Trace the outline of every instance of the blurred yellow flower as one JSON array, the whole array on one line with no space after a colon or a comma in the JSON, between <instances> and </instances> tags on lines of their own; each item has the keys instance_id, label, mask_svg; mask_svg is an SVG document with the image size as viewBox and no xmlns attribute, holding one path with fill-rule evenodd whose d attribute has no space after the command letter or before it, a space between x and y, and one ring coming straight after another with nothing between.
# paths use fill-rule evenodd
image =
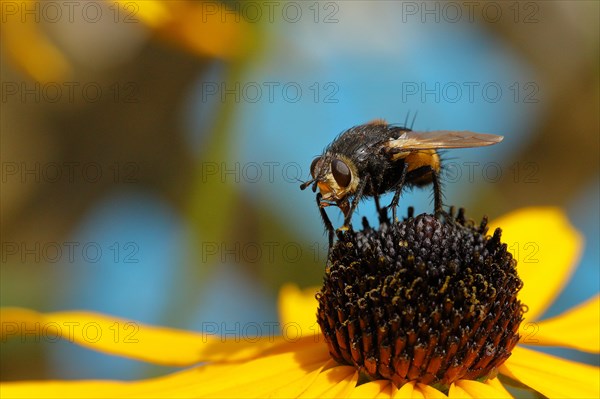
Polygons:
<instances>
[{"instance_id":1,"label":"blurred yellow flower","mask_svg":"<svg viewBox=\"0 0 600 399\"><path fill-rule=\"evenodd\" d=\"M214 1L164 0L144 0L138 1L116 0L122 7L128 10L148 26L154 29L162 37L200 56L204 56L223 59L229 59L248 54L249 50L253 47L253 31L250 24L243 19L235 9L230 9L223 3Z\"/></svg>"},{"instance_id":2,"label":"blurred yellow flower","mask_svg":"<svg viewBox=\"0 0 600 399\"><path fill-rule=\"evenodd\" d=\"M2 22L0 25L1 41L3 49L11 60L36 81L43 82L62 80L67 76L71 68L69 62L59 49L47 38L36 19L35 14L22 14L27 10L34 10L37 2L32 0L25 0L20 2L0 0L0 17Z\"/></svg>"},{"instance_id":3,"label":"blurred yellow flower","mask_svg":"<svg viewBox=\"0 0 600 399\"><path fill-rule=\"evenodd\" d=\"M44 314L17 308L2 308L3 339L37 329L53 336L58 336L94 350L160 364L191 367L166 376L133 382L113 381L53 381L4 383L0 385L3 397L79 397L178 397L340 397L363 398L387 397L402 398L420 397L429 398L489 398L512 397L497 377L485 381L459 380L451 385L447 393L414 381L397 388L388 380L379 380L359 384L359 374L353 366L340 365L331 360L314 316L317 304L314 295L317 289L302 291L290 285L283 288L280 295L280 321L286 333L282 336L244 337L240 339L221 340L214 334L198 333L148 326L128 321L85 312L63 312ZM533 208L514 212L495 222L492 227L502 225L505 241L519 261L529 254L518 250L535 238L537 263L519 263L519 273L525 285L518 298L530 306L521 330L522 342L512 350L512 356L498 369L502 377L530 388L547 397L600 398L600 369L525 348L522 344L566 347L592 353L600 352L600 295L552 319L534 322L552 302L566 283L577 261L583 240L560 211L550 208ZM89 325L94 326L92 334L86 330Z\"/></svg>"},{"instance_id":4,"label":"blurred yellow flower","mask_svg":"<svg viewBox=\"0 0 600 399\"><path fill-rule=\"evenodd\" d=\"M51 2L28 0L18 1L0 0L1 36L2 49L13 63L37 82L48 82L63 81L68 78L73 68L72 63L61 48L52 41L46 31L49 24L68 24L77 21L88 23L141 23L152 30L156 36L185 49L198 56L223 59L231 59L248 54L254 43L254 31L250 24L236 14L236 10L228 10L223 3L213 1L155 0L132 1L122 0L106 0L99 4L90 4L75 2Z\"/></svg>"}]
</instances>

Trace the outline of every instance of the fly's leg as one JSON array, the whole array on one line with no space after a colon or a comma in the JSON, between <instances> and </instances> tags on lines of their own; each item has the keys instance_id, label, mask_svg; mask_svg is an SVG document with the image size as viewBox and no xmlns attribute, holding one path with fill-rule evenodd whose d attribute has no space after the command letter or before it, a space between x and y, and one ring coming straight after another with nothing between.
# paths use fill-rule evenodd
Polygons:
<instances>
[{"instance_id":1,"label":"fly's leg","mask_svg":"<svg viewBox=\"0 0 600 399\"><path fill-rule=\"evenodd\" d=\"M351 218L353 213L357 207L358 203L362 197L364 190L366 186L369 182L369 178L368 176L360 182L350 208L345 215L344 224L341 229L344 230L349 228L351 222Z\"/></svg>"},{"instance_id":2,"label":"fly's leg","mask_svg":"<svg viewBox=\"0 0 600 399\"><path fill-rule=\"evenodd\" d=\"M396 212L399 201L400 196L404 185L408 169L408 164L404 162L403 170L399 181L396 187L396 190L393 198L389 206L392 210L392 222L396 222Z\"/></svg>"},{"instance_id":3,"label":"fly's leg","mask_svg":"<svg viewBox=\"0 0 600 399\"><path fill-rule=\"evenodd\" d=\"M374 194L374 200L377 212L380 217L382 210L380 205L379 196L376 194Z\"/></svg>"},{"instance_id":4,"label":"fly's leg","mask_svg":"<svg viewBox=\"0 0 600 399\"><path fill-rule=\"evenodd\" d=\"M379 199L379 195L375 194L374 195L374 199L378 218L380 222L386 219L387 219L387 209L385 208L381 208L380 202ZM375 192L374 189L373 192Z\"/></svg>"},{"instance_id":5,"label":"fly's leg","mask_svg":"<svg viewBox=\"0 0 600 399\"><path fill-rule=\"evenodd\" d=\"M443 195L441 185L440 176L438 172L431 170L433 186L434 202L434 214L437 219L444 215L443 206Z\"/></svg>"},{"instance_id":6,"label":"fly's leg","mask_svg":"<svg viewBox=\"0 0 600 399\"><path fill-rule=\"evenodd\" d=\"M332 224L327 214L324 209L321 205L322 194L321 193L317 193L316 197L316 201L319 209L320 214L326 229L328 232L329 245L329 249L330 251L333 245L334 233L334 229Z\"/></svg>"}]
</instances>

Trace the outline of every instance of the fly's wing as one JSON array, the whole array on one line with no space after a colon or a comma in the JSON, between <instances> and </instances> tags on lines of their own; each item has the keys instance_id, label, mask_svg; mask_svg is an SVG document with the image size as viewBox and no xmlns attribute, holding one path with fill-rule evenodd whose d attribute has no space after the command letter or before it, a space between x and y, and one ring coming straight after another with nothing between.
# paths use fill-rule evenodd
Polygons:
<instances>
[{"instance_id":1,"label":"fly's wing","mask_svg":"<svg viewBox=\"0 0 600 399\"><path fill-rule=\"evenodd\" d=\"M389 140L385 144L392 153L396 153L414 150L446 149L459 148L466 148L487 146L499 143L503 140L503 136L488 134L477 133L468 131L452 131L440 130L438 131L424 132L408 131L404 132L396 139Z\"/></svg>"}]
</instances>

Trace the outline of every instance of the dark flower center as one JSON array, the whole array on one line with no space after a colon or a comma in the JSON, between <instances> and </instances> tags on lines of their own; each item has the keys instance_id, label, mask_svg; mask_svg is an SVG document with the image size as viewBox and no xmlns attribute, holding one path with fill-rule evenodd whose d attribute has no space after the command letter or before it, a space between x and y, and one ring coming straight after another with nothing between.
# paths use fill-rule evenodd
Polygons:
<instances>
[{"instance_id":1,"label":"dark flower center","mask_svg":"<svg viewBox=\"0 0 600 399\"><path fill-rule=\"evenodd\" d=\"M409 217L402 222L391 223L384 215L378 229L371 228L365 218L362 231L351 230L340 234L329 255L323 287L318 295L318 320L332 356L336 361L354 366L370 379L390 379L398 386L414 380L444 389L458 379L485 379L495 376L496 370L510 355L519 338L518 331L524 309L516 295L523 285L516 272L516 262L501 241L501 230L497 228L492 237L487 236L486 218L477 226L466 220L462 208L456 217L451 213L441 220L425 213L414 218L409 208Z\"/></svg>"}]
</instances>

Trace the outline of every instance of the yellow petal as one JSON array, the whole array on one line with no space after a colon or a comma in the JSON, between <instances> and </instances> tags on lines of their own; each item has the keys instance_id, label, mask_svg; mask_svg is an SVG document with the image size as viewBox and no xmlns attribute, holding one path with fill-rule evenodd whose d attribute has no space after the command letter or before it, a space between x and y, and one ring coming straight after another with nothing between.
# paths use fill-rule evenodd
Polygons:
<instances>
[{"instance_id":1,"label":"yellow petal","mask_svg":"<svg viewBox=\"0 0 600 399\"><path fill-rule=\"evenodd\" d=\"M490 386L497 390L497 391L502 392L505 396L503 397L511 398L513 397L506 389L502 383L500 382L498 378L494 378L492 379L488 379L485 383L485 384Z\"/></svg>"},{"instance_id":2,"label":"yellow petal","mask_svg":"<svg viewBox=\"0 0 600 399\"><path fill-rule=\"evenodd\" d=\"M266 351L285 351L303 340L284 340L284 338L271 336L234 339L226 341L213 333L196 333L168 328L154 327L128 320L104 316L96 313L80 312L60 312L44 314L20 308L1 308L0 313L2 320L2 335L4 339L22 335L26 337L38 333L38 338L52 341L60 338L105 353L133 358L140 360L159 364L179 366L191 365L204 361L225 361L232 362L253 358Z\"/></svg>"},{"instance_id":3,"label":"yellow petal","mask_svg":"<svg viewBox=\"0 0 600 399\"><path fill-rule=\"evenodd\" d=\"M397 389L390 381L390 383L383 387L381 391L375 398L378 399L389 399L393 398L393 394L397 391Z\"/></svg>"},{"instance_id":4,"label":"yellow petal","mask_svg":"<svg viewBox=\"0 0 600 399\"><path fill-rule=\"evenodd\" d=\"M312 384L298 397L303 398L309 398L324 397L328 398L347 397L356 385L358 378L358 373L354 367L346 366L339 366L337 367L331 368L319 374L319 375L313 384Z\"/></svg>"},{"instance_id":5,"label":"yellow petal","mask_svg":"<svg viewBox=\"0 0 600 399\"><path fill-rule=\"evenodd\" d=\"M549 398L600 398L600 368L563 359L517 346L513 349L511 357L499 368L499 372L534 389Z\"/></svg>"},{"instance_id":6,"label":"yellow petal","mask_svg":"<svg viewBox=\"0 0 600 399\"><path fill-rule=\"evenodd\" d=\"M547 346L559 346L571 348L592 353L600 353L600 295L597 296L553 318L538 322L522 324L520 333L522 337L520 342L524 344Z\"/></svg>"},{"instance_id":7,"label":"yellow petal","mask_svg":"<svg viewBox=\"0 0 600 399\"><path fill-rule=\"evenodd\" d=\"M322 369L324 364L328 362L329 358L325 345L312 343L308 345L295 344L295 350L291 351L262 357L245 362L226 365L222 364L210 365L199 368L200 373L197 379L197 394L201 397L230 398L247 397L261 397L272 396L272 392L280 392L286 385L298 383L316 370ZM319 373L308 387L303 388L308 389L316 384L319 378ZM329 388L333 387L339 380L329 381ZM303 391L290 392L290 395L296 397Z\"/></svg>"},{"instance_id":8,"label":"yellow petal","mask_svg":"<svg viewBox=\"0 0 600 399\"><path fill-rule=\"evenodd\" d=\"M403 385L394 392L393 399L400 399L423 398L424 396L416 389L416 385L417 385L416 381L410 381Z\"/></svg>"},{"instance_id":9,"label":"yellow petal","mask_svg":"<svg viewBox=\"0 0 600 399\"><path fill-rule=\"evenodd\" d=\"M505 389L496 389L496 387L491 384L482 383L477 381L467 380L459 380L451 386L449 393L449 398L459 398L463 397L470 398L484 398L488 399L505 398L513 398Z\"/></svg>"},{"instance_id":10,"label":"yellow petal","mask_svg":"<svg viewBox=\"0 0 600 399\"><path fill-rule=\"evenodd\" d=\"M6 383L0 383L0 389L4 398L63 398L116 398L117 392L121 392L121 397L131 397L132 388L133 384L127 384L122 382L108 381L46 381L42 382L28 382Z\"/></svg>"},{"instance_id":11,"label":"yellow petal","mask_svg":"<svg viewBox=\"0 0 600 399\"><path fill-rule=\"evenodd\" d=\"M295 386L293 379L300 375L314 375L320 369L309 371L313 366L309 362L295 361L288 355L283 354L248 362L244 367L240 365L213 365L189 369L162 377L139 381L129 382L107 381L55 381L4 383L0 384L2 397L13 398L189 398L211 397L236 398L247 396L264 397L266 396L286 398L298 396L307 387L300 385L296 385L297 390L288 390L289 395L275 395L269 391L280 387ZM230 385L223 382L243 380L245 384L236 385L231 391L218 394L214 390L222 390L223 386ZM262 367L275 362L279 365L277 371L272 367ZM237 376L236 372L245 372Z\"/></svg>"},{"instance_id":12,"label":"yellow petal","mask_svg":"<svg viewBox=\"0 0 600 399\"><path fill-rule=\"evenodd\" d=\"M189 369L162 377L139 381L126 382L118 381L54 381L32 382L18 382L0 383L0 389L2 397L11 398L120 398L150 397L155 398L169 397L186 398L196 397L195 393L198 377L198 369Z\"/></svg>"},{"instance_id":13,"label":"yellow petal","mask_svg":"<svg viewBox=\"0 0 600 399\"><path fill-rule=\"evenodd\" d=\"M386 397L391 397L391 382L388 380L377 380L362 384L353 389L349 397L350 398L357 399L376 398L382 395L390 394Z\"/></svg>"},{"instance_id":14,"label":"yellow petal","mask_svg":"<svg viewBox=\"0 0 600 399\"><path fill-rule=\"evenodd\" d=\"M394 394L394 399L419 399L426 398L423 392L418 389L415 380L410 382L406 383L399 388Z\"/></svg>"},{"instance_id":15,"label":"yellow petal","mask_svg":"<svg viewBox=\"0 0 600 399\"><path fill-rule=\"evenodd\" d=\"M308 336L321 337L321 331L316 319L317 308L318 304L315 295L320 289L315 287L300 290L296 285L290 284L286 284L281 289L279 295L279 319L282 325L283 333L284 336L293 335L296 331L300 332L302 336Z\"/></svg>"},{"instance_id":16,"label":"yellow petal","mask_svg":"<svg viewBox=\"0 0 600 399\"><path fill-rule=\"evenodd\" d=\"M451 398L463 399L464 398L474 398L469 393L462 388L453 383L450 387L448 397Z\"/></svg>"},{"instance_id":17,"label":"yellow petal","mask_svg":"<svg viewBox=\"0 0 600 399\"><path fill-rule=\"evenodd\" d=\"M274 398L290 398L296 396L300 393L305 392L315 381L321 372L323 368L321 367L305 375L299 379L295 381L288 382L283 386L275 389L269 393L269 397Z\"/></svg>"},{"instance_id":18,"label":"yellow petal","mask_svg":"<svg viewBox=\"0 0 600 399\"><path fill-rule=\"evenodd\" d=\"M431 386L419 383L416 386L422 393L425 398L430 399L440 399L447 398L447 396L443 393L435 388Z\"/></svg>"},{"instance_id":19,"label":"yellow petal","mask_svg":"<svg viewBox=\"0 0 600 399\"><path fill-rule=\"evenodd\" d=\"M39 313L28 309L12 307L4 307L0 309L0 319L2 320L1 337L3 342L13 336L20 336L22 330L27 331L41 331L40 324L43 316Z\"/></svg>"},{"instance_id":20,"label":"yellow petal","mask_svg":"<svg viewBox=\"0 0 600 399\"><path fill-rule=\"evenodd\" d=\"M490 235L497 226L503 230L502 241L506 243L509 250L517 261L517 271L525 284L519 295L520 300L529 307L529 311L524 315L527 320L533 320L540 315L547 309L569 280L574 268L578 263L582 248L583 238L572 226L562 211L557 208L525 208L510 213L490 223Z\"/></svg>"}]
</instances>

